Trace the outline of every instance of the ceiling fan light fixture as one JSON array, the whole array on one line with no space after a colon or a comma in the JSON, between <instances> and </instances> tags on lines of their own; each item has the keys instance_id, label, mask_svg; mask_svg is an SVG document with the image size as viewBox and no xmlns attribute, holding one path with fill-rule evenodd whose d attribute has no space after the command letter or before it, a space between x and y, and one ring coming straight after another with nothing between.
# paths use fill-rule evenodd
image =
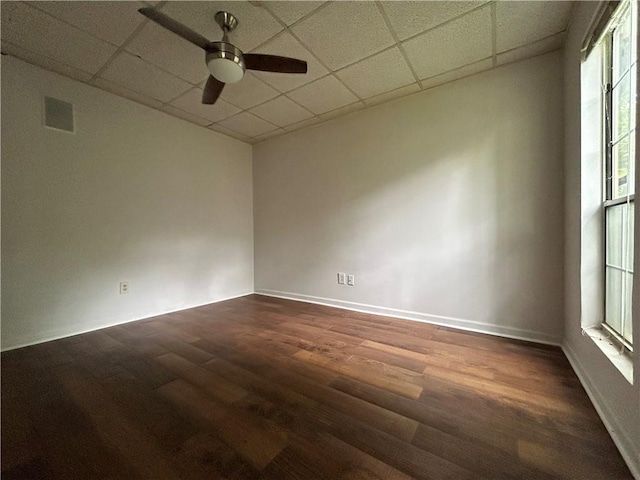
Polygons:
<instances>
[{"instance_id":1,"label":"ceiling fan light fixture","mask_svg":"<svg viewBox=\"0 0 640 480\"><path fill-rule=\"evenodd\" d=\"M206 61L207 67L211 74L218 80L224 83L234 83L240 81L243 77L246 66L242 53L238 48L231 44L226 42L214 42L212 51L207 52L206 57Z\"/></svg>"},{"instance_id":2,"label":"ceiling fan light fixture","mask_svg":"<svg viewBox=\"0 0 640 480\"><path fill-rule=\"evenodd\" d=\"M209 105L215 104L226 84L240 81L243 77L246 69L266 72L307 74L307 62L293 58L265 54L249 53L245 56L241 50L229 42L228 36L238 25L238 19L232 14L221 10L215 14L215 20L223 32L222 40L217 42L211 42L205 37L154 8L147 7L137 10L143 15L157 24L205 51L205 61L210 74L203 88L202 103Z\"/></svg>"}]
</instances>

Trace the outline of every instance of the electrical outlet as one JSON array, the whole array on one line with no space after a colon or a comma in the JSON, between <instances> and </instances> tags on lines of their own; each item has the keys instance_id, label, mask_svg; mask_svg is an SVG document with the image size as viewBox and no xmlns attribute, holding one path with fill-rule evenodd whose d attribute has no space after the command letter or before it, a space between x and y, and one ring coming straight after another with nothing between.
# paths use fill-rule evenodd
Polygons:
<instances>
[{"instance_id":1,"label":"electrical outlet","mask_svg":"<svg viewBox=\"0 0 640 480\"><path fill-rule=\"evenodd\" d=\"M346 282L346 274L341 272L340 271L337 275L338 280L338 284L345 284Z\"/></svg>"},{"instance_id":2,"label":"electrical outlet","mask_svg":"<svg viewBox=\"0 0 640 480\"><path fill-rule=\"evenodd\" d=\"M120 282L120 294L128 294L129 292L129 282L127 281L123 282Z\"/></svg>"},{"instance_id":3,"label":"electrical outlet","mask_svg":"<svg viewBox=\"0 0 640 480\"><path fill-rule=\"evenodd\" d=\"M347 285L352 286L354 286L355 282L355 276L353 275L348 275L347 280Z\"/></svg>"}]
</instances>

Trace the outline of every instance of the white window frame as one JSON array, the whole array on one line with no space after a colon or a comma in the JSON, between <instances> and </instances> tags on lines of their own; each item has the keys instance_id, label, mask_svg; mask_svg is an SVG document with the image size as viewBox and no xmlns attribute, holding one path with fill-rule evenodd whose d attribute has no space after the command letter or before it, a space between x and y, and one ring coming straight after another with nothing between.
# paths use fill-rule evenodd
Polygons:
<instances>
[{"instance_id":1,"label":"white window frame","mask_svg":"<svg viewBox=\"0 0 640 480\"><path fill-rule=\"evenodd\" d=\"M633 258L627 258L627 254L634 255L627 247L633 243L633 232L628 232L633 223L629 213L634 202L634 194L633 189L635 173L635 151L631 141L635 138L635 119L633 107L635 100L632 77L636 63L637 53L633 56L637 38L636 18L637 12L635 2L623 2L617 10L601 41L603 50L602 58L604 91L603 100L603 154L604 176L603 223L605 253L604 251L605 305L602 326L622 348L632 352L633 348L632 336L625 338L626 321L631 322L628 329L632 330L631 301L631 293L633 280L629 281L633 274ZM607 212L626 204L626 217L622 221L620 236L622 240L620 265L609 264L607 240L608 236ZM629 17L631 17L629 62L625 70L619 74L617 79L612 78L618 51L615 44L616 32ZM629 126L621 135L614 126L619 111L614 111L614 95L624 80L629 82ZM629 157L626 183L627 187L626 195L618 195L617 186L617 157L614 153L615 146L626 140L628 144ZM616 293L617 299L609 298L608 277L609 272L621 272L621 291ZM619 315L611 319L609 304L616 299L620 305ZM614 327L613 323L619 324L619 329Z\"/></svg>"}]
</instances>

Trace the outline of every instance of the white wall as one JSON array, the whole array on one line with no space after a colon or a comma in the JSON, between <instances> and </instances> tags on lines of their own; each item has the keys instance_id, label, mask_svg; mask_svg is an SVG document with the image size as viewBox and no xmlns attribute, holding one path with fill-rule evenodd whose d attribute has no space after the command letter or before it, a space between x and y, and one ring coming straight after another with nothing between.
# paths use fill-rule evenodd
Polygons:
<instances>
[{"instance_id":1,"label":"white wall","mask_svg":"<svg viewBox=\"0 0 640 480\"><path fill-rule=\"evenodd\" d=\"M566 315L563 348L636 478L640 478L640 363L637 350L633 357L635 380L633 385L629 383L590 338L581 334L581 325L593 323L594 310L589 299L595 295L602 299L602 294L593 292L593 282L589 264L596 241L593 237L593 214L590 195L581 195L581 190L588 189L589 179L594 177L592 169L581 170L582 147L589 143L581 140L581 95L580 80L581 60L580 47L591 20L598 7L598 2L578 2L564 50L565 86L565 164L566 189L565 204L566 220L565 237L566 251L565 274ZM634 344L640 346L640 315L634 313ZM634 282L634 312L640 312L640 282ZM640 236L636 227L636 252L640 252ZM636 209L636 226L640 225L640 211ZM640 263L640 257L636 255L636 272ZM636 192L640 186L640 175L637 180Z\"/></svg>"},{"instance_id":2,"label":"white wall","mask_svg":"<svg viewBox=\"0 0 640 480\"><path fill-rule=\"evenodd\" d=\"M6 349L223 299L253 291L252 158L251 146L7 56L2 58L2 349ZM43 128L42 107L44 94L75 104L76 134L70 134ZM130 281L130 294L119 296L119 281Z\"/></svg>"},{"instance_id":3,"label":"white wall","mask_svg":"<svg viewBox=\"0 0 640 480\"><path fill-rule=\"evenodd\" d=\"M506 66L255 145L254 154L255 286L259 292L382 312L500 334L556 343L561 341L563 317L563 126L562 57L558 51L526 61ZM338 271L356 274L356 287L337 286L336 275Z\"/></svg>"}]
</instances>

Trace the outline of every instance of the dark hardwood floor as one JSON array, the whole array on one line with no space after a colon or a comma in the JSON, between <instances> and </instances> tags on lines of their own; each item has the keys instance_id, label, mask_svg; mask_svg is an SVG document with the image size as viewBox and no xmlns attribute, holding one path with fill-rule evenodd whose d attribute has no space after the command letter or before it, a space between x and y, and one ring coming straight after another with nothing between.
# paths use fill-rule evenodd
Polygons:
<instances>
[{"instance_id":1,"label":"dark hardwood floor","mask_svg":"<svg viewBox=\"0 0 640 480\"><path fill-rule=\"evenodd\" d=\"M632 478L568 362L559 349L395 319L254 295L2 353L2 478L57 479L367 479L574 478L579 480Z\"/></svg>"}]
</instances>

